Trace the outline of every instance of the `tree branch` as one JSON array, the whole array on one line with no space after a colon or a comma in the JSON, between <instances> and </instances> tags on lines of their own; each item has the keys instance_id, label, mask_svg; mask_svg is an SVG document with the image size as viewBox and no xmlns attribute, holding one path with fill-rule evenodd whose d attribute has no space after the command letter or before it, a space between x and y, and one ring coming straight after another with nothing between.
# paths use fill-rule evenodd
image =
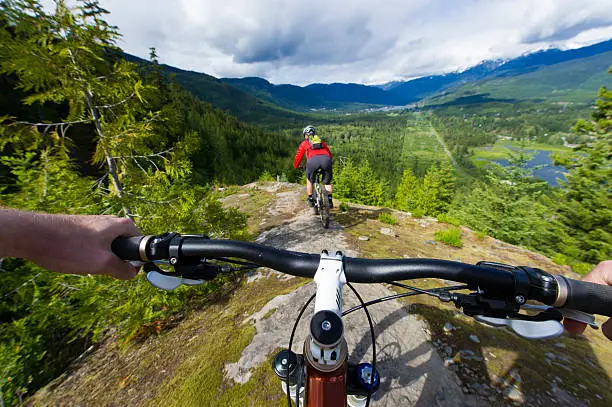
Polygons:
<instances>
[{"instance_id":1,"label":"tree branch","mask_svg":"<svg viewBox=\"0 0 612 407\"><path fill-rule=\"evenodd\" d=\"M181 199L180 197L179 197L164 201L156 201L144 198L135 194L128 192L127 194L133 199L149 203L156 204L166 204L175 202Z\"/></svg>"},{"instance_id":2,"label":"tree branch","mask_svg":"<svg viewBox=\"0 0 612 407\"><path fill-rule=\"evenodd\" d=\"M9 296L18 292L19 290L35 280L35 279L43 273L39 272L33 277L22 284L11 291L5 294L2 298L3 299L7 298Z\"/></svg>"},{"instance_id":3,"label":"tree branch","mask_svg":"<svg viewBox=\"0 0 612 407\"><path fill-rule=\"evenodd\" d=\"M135 96L135 92L132 93L132 94L123 100L114 104L104 105L94 106L95 108L100 109L112 109L112 108L123 104L127 102Z\"/></svg>"},{"instance_id":4,"label":"tree branch","mask_svg":"<svg viewBox=\"0 0 612 407\"><path fill-rule=\"evenodd\" d=\"M173 147L169 149L157 153L153 153L148 155L138 155L120 156L116 156L112 157L113 159L130 158L128 159L143 158L160 157L164 159L164 160L168 160L163 155L173 151Z\"/></svg>"},{"instance_id":5,"label":"tree branch","mask_svg":"<svg viewBox=\"0 0 612 407\"><path fill-rule=\"evenodd\" d=\"M89 123L93 121L90 119L84 119L82 120L72 121L68 122L48 123L35 123L24 121L18 121L11 123L11 125L18 124L26 125L31 126L39 126L56 127L60 126L77 124L84 123Z\"/></svg>"}]
</instances>

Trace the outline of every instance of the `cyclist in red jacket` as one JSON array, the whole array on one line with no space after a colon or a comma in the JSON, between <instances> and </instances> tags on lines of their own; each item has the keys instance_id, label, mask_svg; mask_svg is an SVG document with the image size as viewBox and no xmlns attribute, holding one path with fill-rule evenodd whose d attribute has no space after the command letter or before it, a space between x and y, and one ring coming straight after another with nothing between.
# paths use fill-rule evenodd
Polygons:
<instances>
[{"instance_id":1,"label":"cyclist in red jacket","mask_svg":"<svg viewBox=\"0 0 612 407\"><path fill-rule=\"evenodd\" d=\"M319 138L313 126L310 125L303 129L303 133L304 139L299 146L294 161L294 169L298 167L305 153L307 161L306 168L307 188L308 198L307 202L310 207L314 207L314 202L312 196L313 192L313 188L312 184L316 170L321 169L323 172L323 183L328 193L329 207L333 209L332 192L332 154L329 148L325 142Z\"/></svg>"}]
</instances>

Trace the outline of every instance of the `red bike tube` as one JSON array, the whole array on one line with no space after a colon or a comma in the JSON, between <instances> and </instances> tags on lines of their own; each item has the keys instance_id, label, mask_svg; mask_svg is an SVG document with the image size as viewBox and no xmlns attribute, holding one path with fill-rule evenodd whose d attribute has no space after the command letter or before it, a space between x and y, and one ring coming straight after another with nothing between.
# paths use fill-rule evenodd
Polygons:
<instances>
[{"instance_id":1,"label":"red bike tube","mask_svg":"<svg viewBox=\"0 0 612 407\"><path fill-rule=\"evenodd\" d=\"M305 407L347 407L346 391L348 349L344 339L341 348L341 354L339 358L342 362L332 368L328 366L317 363L312 357L307 347L310 340L309 336L305 341L304 353L306 366L306 373L307 379L305 389Z\"/></svg>"}]
</instances>

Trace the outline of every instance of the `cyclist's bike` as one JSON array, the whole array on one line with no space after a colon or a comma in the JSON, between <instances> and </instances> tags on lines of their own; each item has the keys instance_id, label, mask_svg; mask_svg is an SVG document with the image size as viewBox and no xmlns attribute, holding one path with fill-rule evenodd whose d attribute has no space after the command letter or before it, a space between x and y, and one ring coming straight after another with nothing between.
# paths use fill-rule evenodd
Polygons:
<instances>
[{"instance_id":1,"label":"cyclist's bike","mask_svg":"<svg viewBox=\"0 0 612 407\"><path fill-rule=\"evenodd\" d=\"M521 336L533 339L555 337L563 332L561 321L564 316L597 327L592 314L612 316L612 287L574 280L558 275L551 275L540 269L523 266L517 267L498 263L480 262L475 265L435 259L393 259L375 260L345 257L339 251L332 255L325 251L318 255L282 250L258 244L228 240L211 240L204 236L166 233L155 236L142 236L116 239L112 245L113 251L124 260L145 262L143 267L151 284L160 289L171 290L183 285L197 285L229 271L251 269L263 266L296 276L315 278L316 292L298 314L289 342L289 348L280 352L275 359L273 368L282 381L288 405L312 407L364 407L369 405L371 396L377 389L380 379L376 366L376 344L372 322L367 307L391 299L420 294L433 296L444 302L452 302L467 315L492 326L505 326ZM368 318L372 340L373 362L352 366L347 363L348 348L344 335L343 316L361 308ZM364 303L350 283L389 283L412 291ZM310 302L315 299L314 312L310 319L310 333L304 341L302 354L292 352L293 337L299 320ZM463 284L424 290L395 282L417 278L434 278L459 282ZM350 310L342 310L342 288L346 283L362 304ZM526 304L529 299L544 305ZM523 309L530 309L530 314L519 313Z\"/></svg>"},{"instance_id":2,"label":"cyclist's bike","mask_svg":"<svg viewBox=\"0 0 612 407\"><path fill-rule=\"evenodd\" d=\"M314 175L316 180L313 183L313 190L314 210L316 215L319 215L322 225L325 229L329 227L330 215L330 211L328 197L328 192L322 182L323 173L321 169L317 169Z\"/></svg>"}]
</instances>

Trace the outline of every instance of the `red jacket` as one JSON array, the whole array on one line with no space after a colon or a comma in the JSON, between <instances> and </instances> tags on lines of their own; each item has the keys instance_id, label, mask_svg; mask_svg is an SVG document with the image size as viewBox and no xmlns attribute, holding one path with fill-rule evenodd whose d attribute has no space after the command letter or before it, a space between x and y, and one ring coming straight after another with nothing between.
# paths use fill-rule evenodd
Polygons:
<instances>
[{"instance_id":1,"label":"red jacket","mask_svg":"<svg viewBox=\"0 0 612 407\"><path fill-rule=\"evenodd\" d=\"M294 160L294 168L298 167L303 157L305 152L307 160L316 155L325 154L331 157L333 156L327 145L323 140L322 142L323 148L315 150L311 148L309 140L305 139L299 146Z\"/></svg>"}]
</instances>

